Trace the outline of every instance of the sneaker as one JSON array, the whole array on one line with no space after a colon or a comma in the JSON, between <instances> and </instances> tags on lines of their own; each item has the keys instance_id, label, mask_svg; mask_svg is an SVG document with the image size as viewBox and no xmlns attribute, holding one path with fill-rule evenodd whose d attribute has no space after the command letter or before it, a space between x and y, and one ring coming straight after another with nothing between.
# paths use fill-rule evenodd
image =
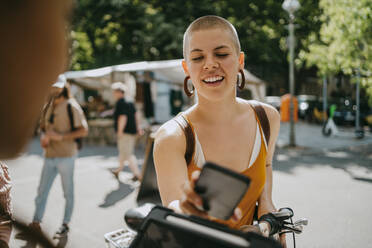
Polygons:
<instances>
[{"instance_id":1,"label":"sneaker","mask_svg":"<svg viewBox=\"0 0 372 248\"><path fill-rule=\"evenodd\" d=\"M62 225L59 229L55 234L53 238L55 239L60 238L67 236L68 232L69 232L69 228L67 224L62 224Z\"/></svg>"}]
</instances>

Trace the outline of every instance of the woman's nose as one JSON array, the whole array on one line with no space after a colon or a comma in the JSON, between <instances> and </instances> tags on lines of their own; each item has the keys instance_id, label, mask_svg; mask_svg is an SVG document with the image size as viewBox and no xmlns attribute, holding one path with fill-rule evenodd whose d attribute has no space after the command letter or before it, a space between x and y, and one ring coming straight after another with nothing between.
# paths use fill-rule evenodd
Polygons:
<instances>
[{"instance_id":1,"label":"woman's nose","mask_svg":"<svg viewBox=\"0 0 372 248\"><path fill-rule=\"evenodd\" d=\"M212 57L214 56L207 56L203 68L205 70L215 69L219 67L219 65L217 61Z\"/></svg>"}]
</instances>

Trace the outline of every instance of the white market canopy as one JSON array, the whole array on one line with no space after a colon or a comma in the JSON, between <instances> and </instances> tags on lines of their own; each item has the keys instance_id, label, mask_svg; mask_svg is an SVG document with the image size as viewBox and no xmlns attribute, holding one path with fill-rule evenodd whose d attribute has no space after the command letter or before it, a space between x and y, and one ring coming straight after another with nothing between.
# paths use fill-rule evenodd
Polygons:
<instances>
[{"instance_id":1,"label":"white market canopy","mask_svg":"<svg viewBox=\"0 0 372 248\"><path fill-rule=\"evenodd\" d=\"M67 79L71 80L76 84L82 87L97 90L110 88L111 83L115 82L116 74L140 71L152 71L155 76L155 80L159 81L163 81L176 84L183 84L185 75L182 66L182 59L178 59L174 60L154 61L147 61L130 63L118 65L109 66L96 69L76 71L69 71L64 73ZM253 98L263 100L263 98L266 94L266 83L252 74L248 70L244 70L246 81L246 88L252 91Z\"/></svg>"}]
</instances>

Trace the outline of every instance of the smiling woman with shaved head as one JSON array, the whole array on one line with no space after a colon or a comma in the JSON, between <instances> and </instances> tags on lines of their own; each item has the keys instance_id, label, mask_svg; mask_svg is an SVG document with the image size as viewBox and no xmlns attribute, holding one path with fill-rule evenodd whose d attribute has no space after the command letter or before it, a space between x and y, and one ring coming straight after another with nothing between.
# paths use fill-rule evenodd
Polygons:
<instances>
[{"instance_id":1,"label":"smiling woman with shaved head","mask_svg":"<svg viewBox=\"0 0 372 248\"><path fill-rule=\"evenodd\" d=\"M251 179L251 184L232 217L226 221L213 219L236 229L244 229L244 226L252 224L256 206L258 204L258 218L276 210L272 201L272 160L280 124L280 117L278 112L271 106L255 101L247 101L236 97L237 89L243 89L245 81L244 76L244 54L241 50L238 35L233 25L225 19L217 16L204 16L191 23L184 35L183 51L184 57L182 64L185 74L184 89L187 96L197 95L197 103L193 106L162 126L157 133L155 141L154 156L159 188L163 204L179 212L200 216L206 218L211 218L203 208L203 200L194 190L195 181L205 162L210 161L247 176ZM269 225L261 220L260 229L266 236L269 232ZM281 242L285 244L285 236ZM220 187L228 187L227 184Z\"/></svg>"}]
</instances>

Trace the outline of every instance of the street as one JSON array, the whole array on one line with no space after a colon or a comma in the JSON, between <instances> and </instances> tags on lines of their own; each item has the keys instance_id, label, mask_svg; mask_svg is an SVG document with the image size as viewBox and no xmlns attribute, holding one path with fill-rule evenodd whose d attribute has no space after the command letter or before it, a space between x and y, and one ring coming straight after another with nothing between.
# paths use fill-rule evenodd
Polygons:
<instances>
[{"instance_id":1,"label":"street","mask_svg":"<svg viewBox=\"0 0 372 248\"><path fill-rule=\"evenodd\" d=\"M295 220L302 217L309 218L309 224L296 239L296 247L372 247L372 238L369 221L372 217L372 136L368 133L363 140L355 140L351 129L341 132L340 136L326 138L321 135L321 127L302 123L297 124L296 135L298 148L289 149L284 146L288 141L288 123L282 124L273 166L274 170L273 197L277 207L291 207L295 213ZM103 234L124 227L123 214L129 208L135 206L136 186L118 183L108 169L116 167L116 146L85 146L77 160L75 174L75 207L67 243L65 247L105 247ZM20 158L5 162L9 165L13 183L13 203L16 216L27 222L31 222L34 209L34 202L43 161L42 152L37 137L31 142L27 151ZM64 200L59 176L57 178L50 193L42 226L43 230L51 237L61 224L64 207ZM19 231L13 231L10 247L27 247L26 242L14 239L14 235ZM142 149L137 149L137 156L143 159ZM288 242L291 248L291 237Z\"/></svg>"}]
</instances>

